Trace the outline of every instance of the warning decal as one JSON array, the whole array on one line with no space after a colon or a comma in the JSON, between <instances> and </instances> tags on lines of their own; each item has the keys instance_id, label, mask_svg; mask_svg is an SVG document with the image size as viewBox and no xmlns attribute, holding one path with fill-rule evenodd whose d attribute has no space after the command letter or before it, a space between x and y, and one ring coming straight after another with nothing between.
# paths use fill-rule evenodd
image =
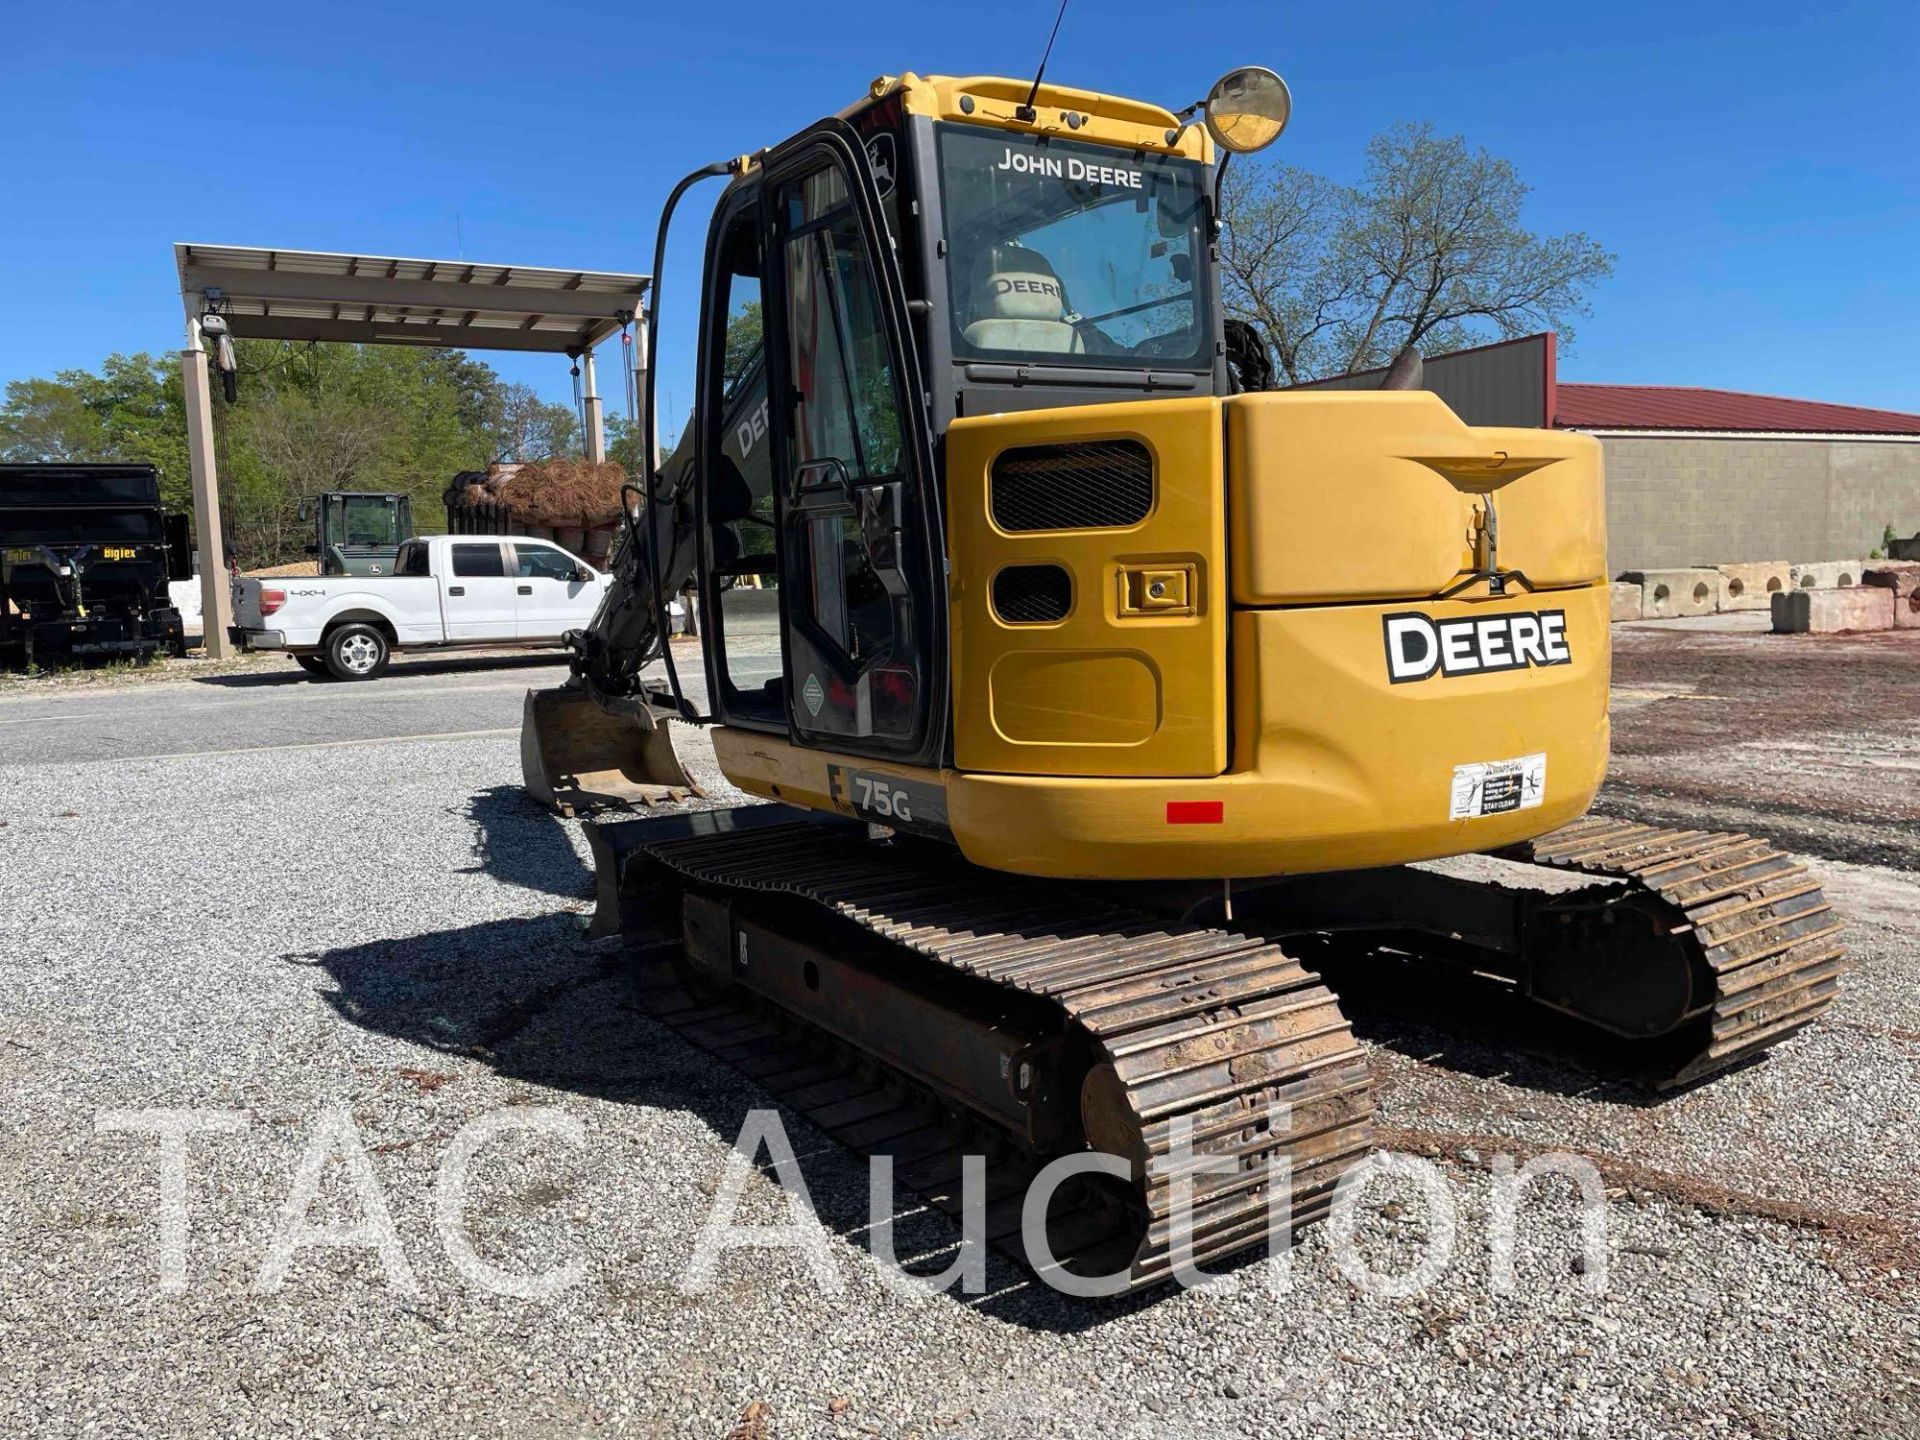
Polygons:
<instances>
[{"instance_id":1,"label":"warning decal","mask_svg":"<svg viewBox=\"0 0 1920 1440\"><path fill-rule=\"evenodd\" d=\"M1449 819L1459 820L1538 807L1544 800L1546 754L1540 753L1508 760L1458 765L1453 770Z\"/></svg>"}]
</instances>

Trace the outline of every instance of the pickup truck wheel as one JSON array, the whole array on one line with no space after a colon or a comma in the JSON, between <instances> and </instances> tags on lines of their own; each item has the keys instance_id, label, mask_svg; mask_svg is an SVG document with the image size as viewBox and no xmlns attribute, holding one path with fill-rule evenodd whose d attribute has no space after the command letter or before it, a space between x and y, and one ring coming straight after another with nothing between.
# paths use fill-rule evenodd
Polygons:
<instances>
[{"instance_id":1,"label":"pickup truck wheel","mask_svg":"<svg viewBox=\"0 0 1920 1440\"><path fill-rule=\"evenodd\" d=\"M385 635L375 627L361 622L342 626L329 634L325 643L326 666L336 678L343 680L364 680L376 677L386 668L390 655L390 648Z\"/></svg>"},{"instance_id":2,"label":"pickup truck wheel","mask_svg":"<svg viewBox=\"0 0 1920 1440\"><path fill-rule=\"evenodd\" d=\"M324 657L317 655L297 655L293 657L298 665L310 674L317 675L325 675L330 673L327 661Z\"/></svg>"}]
</instances>

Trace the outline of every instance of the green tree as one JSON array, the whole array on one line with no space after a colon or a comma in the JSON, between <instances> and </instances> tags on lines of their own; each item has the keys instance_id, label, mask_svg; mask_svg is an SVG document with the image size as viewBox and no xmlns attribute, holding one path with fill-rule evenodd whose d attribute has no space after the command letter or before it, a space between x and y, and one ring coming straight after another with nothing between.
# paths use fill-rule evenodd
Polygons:
<instances>
[{"instance_id":1,"label":"green tree","mask_svg":"<svg viewBox=\"0 0 1920 1440\"><path fill-rule=\"evenodd\" d=\"M743 302L738 311L729 316L725 333L723 363L723 392L731 395L759 358L764 342L764 329L762 305L759 299Z\"/></svg>"},{"instance_id":2,"label":"green tree","mask_svg":"<svg viewBox=\"0 0 1920 1440\"><path fill-rule=\"evenodd\" d=\"M15 462L60 461L84 461L105 456L108 446L101 417L89 407L72 377L83 373L69 371L54 379L34 378L8 382L0 415L0 460Z\"/></svg>"},{"instance_id":3,"label":"green tree","mask_svg":"<svg viewBox=\"0 0 1920 1440\"><path fill-rule=\"evenodd\" d=\"M1424 124L1400 124L1371 140L1362 183L1350 188L1280 162L1239 162L1226 173L1222 199L1222 273L1227 314L1254 322L1266 336L1279 372L1290 384L1385 364L1406 345L1437 354L1494 334L1506 338L1549 328L1571 343L1574 318L1586 315L1591 288L1612 273L1614 257L1584 232L1540 236L1524 227L1520 216L1528 189L1511 163Z\"/></svg>"},{"instance_id":4,"label":"green tree","mask_svg":"<svg viewBox=\"0 0 1920 1440\"><path fill-rule=\"evenodd\" d=\"M528 460L572 452L579 440L571 407L542 401L524 386L506 385L488 365L460 352L393 346L362 346L243 340L235 344L240 394L233 405L214 400L215 447L229 551L247 566L302 557L312 533L297 521L298 500L326 488L350 488L407 493L421 529L437 529L444 489L455 472L482 467L507 449ZM145 461L157 466L168 506L190 509L191 495L183 389L177 357L134 354L110 356L96 371L74 370L9 383L0 406L0 459L19 461Z\"/></svg>"},{"instance_id":5,"label":"green tree","mask_svg":"<svg viewBox=\"0 0 1920 1440\"><path fill-rule=\"evenodd\" d=\"M183 396L176 362L142 353L110 356L99 371L65 370L52 377L9 382L0 409L0 459L15 461L111 461L152 463L159 470L166 503L182 507L191 504L191 478L187 455Z\"/></svg>"}]
</instances>

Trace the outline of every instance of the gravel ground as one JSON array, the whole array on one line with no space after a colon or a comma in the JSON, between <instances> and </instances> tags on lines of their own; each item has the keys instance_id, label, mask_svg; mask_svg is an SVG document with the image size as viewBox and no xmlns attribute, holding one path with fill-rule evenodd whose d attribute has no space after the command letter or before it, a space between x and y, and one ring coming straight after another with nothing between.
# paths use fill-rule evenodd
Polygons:
<instances>
[{"instance_id":1,"label":"gravel ground","mask_svg":"<svg viewBox=\"0 0 1920 1440\"><path fill-rule=\"evenodd\" d=\"M1858 973L1832 1021L1763 1063L1656 1105L1578 1073L1365 1013L1390 1138L1436 1161L1460 1221L1449 1267L1420 1295L1373 1299L1340 1275L1320 1226L1300 1244L1283 1295L1262 1263L1243 1263L1218 1287L1123 1303L1072 1302L1035 1288L995 1257L985 1298L905 1298L884 1285L871 1256L866 1169L792 1115L785 1116L841 1291L825 1294L790 1250L732 1252L700 1295L679 1288L735 1139L761 1093L635 1012L624 981L580 935L592 883L582 834L525 804L511 735L317 745L329 727L368 740L384 715L374 687L300 711L269 743L218 754L124 753L104 746L12 763L65 696L8 704L0 744L0 1374L0 1435L409 1434L556 1436L1909 1435L1920 1433L1920 1321L1913 1271L1915 1100L1920 1097L1920 886L1909 868L1821 861L1852 917ZM367 1248L302 1249L277 1291L261 1292L261 1269L303 1156L336 1112L349 1118L399 1241L388 1268ZM1491 1284L1486 1223L1492 1158L1562 1148L1592 1155L1606 1178L1610 1258L1601 1295L1576 1268L1573 1191L1551 1180L1529 1192L1512 1294ZM481 1153L466 1199L466 1234L483 1260L527 1273L577 1260L580 1279L545 1300L486 1294L461 1277L435 1226L435 1183L451 1140L473 1118L546 1112L578 1120L585 1143L509 1135ZM187 1288L156 1287L158 1165L150 1137L95 1132L101 1112L152 1107L237 1111L247 1129L192 1141ZM1410 1263L1429 1228L1419 1197L1382 1180L1363 1209L1359 1251L1384 1272ZM1622 765L1652 764L1660 683L1622 654ZM327 1166L308 1223L352 1226L366 1199L340 1162ZM950 1223L906 1203L895 1217L901 1253L940 1255L955 1239ZM1887 781L1873 775L1831 848L1858 854ZM775 1181L755 1171L737 1218L771 1224L787 1213ZM197 751L214 718L181 704L173 751ZM1744 739L1674 751L1673 777ZM470 696L479 729L510 695ZM1764 682L1749 681L1736 703L1766 709ZM1775 727L1787 739L1823 723L1814 716ZM710 751L684 747L711 782Z\"/></svg>"}]
</instances>

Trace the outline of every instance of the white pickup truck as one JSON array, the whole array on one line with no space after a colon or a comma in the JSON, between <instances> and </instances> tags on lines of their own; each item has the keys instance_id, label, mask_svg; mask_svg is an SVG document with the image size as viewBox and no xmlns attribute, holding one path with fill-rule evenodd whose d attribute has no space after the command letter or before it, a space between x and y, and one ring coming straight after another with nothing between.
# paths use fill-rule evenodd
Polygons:
<instances>
[{"instance_id":1,"label":"white pickup truck","mask_svg":"<svg viewBox=\"0 0 1920 1440\"><path fill-rule=\"evenodd\" d=\"M553 645L569 630L586 628L606 591L610 578L549 541L517 536L446 535L414 539L402 544L391 576L325 576L235 579L232 640L244 650L289 652L308 671L350 681L379 676L394 650L419 647Z\"/></svg>"}]
</instances>

